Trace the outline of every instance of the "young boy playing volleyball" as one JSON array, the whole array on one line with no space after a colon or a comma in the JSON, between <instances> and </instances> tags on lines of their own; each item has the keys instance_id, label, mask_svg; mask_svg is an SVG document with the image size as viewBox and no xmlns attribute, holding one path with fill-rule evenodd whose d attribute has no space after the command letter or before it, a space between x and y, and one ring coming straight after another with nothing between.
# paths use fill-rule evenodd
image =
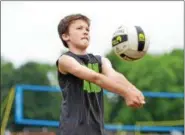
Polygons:
<instances>
[{"instance_id":1,"label":"young boy playing volleyball","mask_svg":"<svg viewBox=\"0 0 185 135\"><path fill-rule=\"evenodd\" d=\"M115 71L112 67L110 61L106 58L100 56L87 53L86 49L89 45L90 37L89 33L90 21L86 16L79 14L73 14L68 16L67 16L61 20L58 26L58 32L61 39L65 47L69 48L69 51L61 55L57 61L58 75L58 79L60 87L63 91L62 114L61 112L59 131L60 129L60 135L105 135L104 129L103 90L104 89L117 94L124 98L127 106L132 107L138 108L142 106L145 102L143 94L134 86L121 74Z\"/></svg>"}]
</instances>

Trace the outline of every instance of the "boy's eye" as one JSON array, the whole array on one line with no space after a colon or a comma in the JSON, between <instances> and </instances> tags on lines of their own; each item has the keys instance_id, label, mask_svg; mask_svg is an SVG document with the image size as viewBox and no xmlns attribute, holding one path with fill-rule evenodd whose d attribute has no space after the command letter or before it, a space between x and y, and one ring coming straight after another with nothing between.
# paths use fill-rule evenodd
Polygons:
<instances>
[{"instance_id":1,"label":"boy's eye","mask_svg":"<svg viewBox=\"0 0 185 135\"><path fill-rule=\"evenodd\" d=\"M77 27L77 29L81 30L82 29L84 28L82 27ZM89 33L89 28L85 28L87 32L88 31Z\"/></svg>"}]
</instances>

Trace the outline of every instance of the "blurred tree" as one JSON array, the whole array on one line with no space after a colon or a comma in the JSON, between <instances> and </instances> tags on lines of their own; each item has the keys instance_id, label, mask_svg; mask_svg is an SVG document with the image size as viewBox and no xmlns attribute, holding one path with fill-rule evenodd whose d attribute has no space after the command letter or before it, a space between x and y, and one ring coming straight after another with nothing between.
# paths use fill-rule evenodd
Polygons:
<instances>
[{"instance_id":1,"label":"blurred tree","mask_svg":"<svg viewBox=\"0 0 185 135\"><path fill-rule=\"evenodd\" d=\"M139 60L131 62L124 61L119 58L112 51L105 56L111 61L114 69L126 76L126 78L143 91L172 92L184 92L184 50L178 49L174 49L172 52L159 55L154 55L148 54L143 58ZM106 95L104 99L105 113L105 123L114 123L135 124L136 121L164 120L168 120L183 119L184 115L183 110L183 106L184 102L183 99L160 99L146 98L147 103L143 108L138 110L129 108L124 104L124 99L117 95ZM9 89L17 84L44 85L57 85L56 74L56 65L43 64L36 62L28 62L24 64L17 68L14 67L13 63L1 57L1 96L7 95ZM61 101L61 94L56 93L38 92L34 92L28 91L24 93L24 111L25 109L24 116L27 118L43 119L54 120L59 120L60 107ZM14 105L10 116L9 127L15 130L19 130L27 125L17 125L13 122L14 116Z\"/></svg>"},{"instance_id":2,"label":"blurred tree","mask_svg":"<svg viewBox=\"0 0 185 135\"><path fill-rule=\"evenodd\" d=\"M139 60L131 62L124 61L119 58L112 52L108 53L106 56L112 63L114 69L121 73L138 88L143 91L164 92L182 92L183 94L184 88L184 62L183 58L184 54L184 50L179 49L175 49L171 52L160 55L150 55L148 54L143 58ZM125 106L122 98L118 96L118 100L116 104L112 104L112 107L109 106L109 117L105 117L105 122L112 122L117 123L118 122L133 124L137 121L164 120L170 120L183 119L183 106L184 102L183 99L153 99L146 98L147 104L141 109L137 110L129 108ZM109 101L105 101L106 104Z\"/></svg>"},{"instance_id":3,"label":"blurred tree","mask_svg":"<svg viewBox=\"0 0 185 135\"><path fill-rule=\"evenodd\" d=\"M1 101L4 100L4 97L7 96L9 90L15 83L14 77L15 69L14 65L6 59L1 56Z\"/></svg>"},{"instance_id":4,"label":"blurred tree","mask_svg":"<svg viewBox=\"0 0 185 135\"><path fill-rule=\"evenodd\" d=\"M47 64L42 64L35 62L28 62L15 69L12 63L4 59L1 59L1 72L2 70L1 79L1 91L2 95L6 95L4 97L8 95L9 89L12 87L14 87L19 84L40 85L45 85L49 86L50 84L49 77L48 79L47 73L51 71L55 70L55 66L54 66ZM60 113L59 109L60 107L61 97L59 94L48 92L37 92L28 91L24 92L24 116L25 118L44 119L58 119L59 113ZM21 129L25 126L23 125L15 125L14 120L14 105L11 112L9 121L8 126L14 130ZM57 107L58 104L58 109Z\"/></svg>"},{"instance_id":5,"label":"blurred tree","mask_svg":"<svg viewBox=\"0 0 185 135\"><path fill-rule=\"evenodd\" d=\"M18 84L22 84L39 85L49 85L49 80L47 78L47 72L50 70L51 66L47 64L42 64L34 62L29 62L25 63L25 64L21 66L17 69L16 70L15 77L16 75L16 83Z\"/></svg>"},{"instance_id":6,"label":"blurred tree","mask_svg":"<svg viewBox=\"0 0 185 135\"><path fill-rule=\"evenodd\" d=\"M49 92L39 92L27 91L25 92L24 93L24 100L25 104L24 105L24 116L25 118L34 119L38 119L51 120L58 119L59 117L60 109L59 111L60 105L60 101L61 97L60 94L53 93ZM48 77L48 72L50 72L52 71L54 67L48 64L41 64L34 62L27 62L27 63L19 67L16 71L16 84L22 84L39 85L43 85L50 86L50 81Z\"/></svg>"}]
</instances>

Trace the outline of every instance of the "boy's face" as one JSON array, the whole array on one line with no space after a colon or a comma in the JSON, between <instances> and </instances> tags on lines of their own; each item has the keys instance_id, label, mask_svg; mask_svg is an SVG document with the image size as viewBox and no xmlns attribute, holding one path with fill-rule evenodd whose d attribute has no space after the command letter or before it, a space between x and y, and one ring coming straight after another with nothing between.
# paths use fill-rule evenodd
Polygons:
<instances>
[{"instance_id":1,"label":"boy's face","mask_svg":"<svg viewBox=\"0 0 185 135\"><path fill-rule=\"evenodd\" d=\"M89 35L89 27L87 23L83 20L76 20L72 22L69 27L68 32L67 34L63 34L63 39L69 44L77 48L82 49L86 49L88 47L89 43L90 36Z\"/></svg>"}]
</instances>

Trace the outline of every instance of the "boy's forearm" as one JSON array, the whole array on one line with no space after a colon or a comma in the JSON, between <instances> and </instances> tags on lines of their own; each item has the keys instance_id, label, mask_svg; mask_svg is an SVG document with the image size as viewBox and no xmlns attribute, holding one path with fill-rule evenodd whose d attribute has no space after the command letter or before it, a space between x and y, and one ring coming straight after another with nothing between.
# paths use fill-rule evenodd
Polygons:
<instances>
[{"instance_id":1,"label":"boy's forearm","mask_svg":"<svg viewBox=\"0 0 185 135\"><path fill-rule=\"evenodd\" d=\"M128 91L129 91L130 88L131 90L131 86L126 83L125 84L121 83L123 84L117 82L114 80L107 77L103 75L99 75L96 80L95 83L101 87L107 90L117 94L123 97L124 97L126 96Z\"/></svg>"},{"instance_id":2,"label":"boy's forearm","mask_svg":"<svg viewBox=\"0 0 185 135\"><path fill-rule=\"evenodd\" d=\"M116 72L115 78L114 78L116 82L121 83L126 83L131 87L135 87L130 81L125 78L125 76L120 73Z\"/></svg>"}]
</instances>

